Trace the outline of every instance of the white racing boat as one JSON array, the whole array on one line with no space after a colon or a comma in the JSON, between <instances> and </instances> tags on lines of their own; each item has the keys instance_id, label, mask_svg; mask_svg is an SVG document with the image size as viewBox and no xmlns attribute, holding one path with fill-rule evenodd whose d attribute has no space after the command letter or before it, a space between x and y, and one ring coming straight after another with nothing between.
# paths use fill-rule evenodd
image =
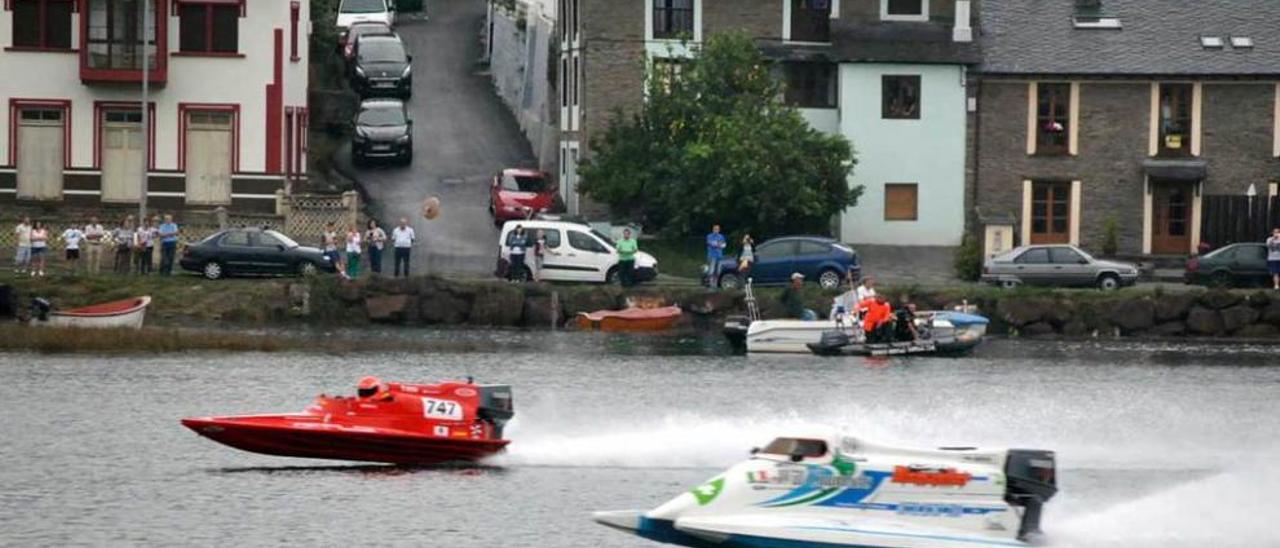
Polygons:
<instances>
[{"instance_id":1,"label":"white racing boat","mask_svg":"<svg viewBox=\"0 0 1280 548\"><path fill-rule=\"evenodd\" d=\"M849 437L832 435L815 437L781 437L743 462L653 510L596 512L596 522L659 542L685 546L768 547L876 547L949 548L984 546L1026 546L1040 536L1041 506L1056 493L1055 457L1052 451L1008 449L943 448L932 450L893 448Z\"/></svg>"},{"instance_id":2,"label":"white racing boat","mask_svg":"<svg viewBox=\"0 0 1280 548\"><path fill-rule=\"evenodd\" d=\"M746 322L731 319L725 326L726 335L732 337L731 330L736 328L744 341L746 351L750 353L787 353L810 354L809 345L821 343L824 333L840 330L850 332L850 325L847 321L841 324L833 320L806 321L800 320L758 320ZM984 338L989 320L981 316L959 312L941 310L937 311L924 311L916 313L917 330L936 341L937 350L943 352L962 352L973 348ZM734 326L727 325L734 321L746 323L745 329L741 324Z\"/></svg>"}]
</instances>

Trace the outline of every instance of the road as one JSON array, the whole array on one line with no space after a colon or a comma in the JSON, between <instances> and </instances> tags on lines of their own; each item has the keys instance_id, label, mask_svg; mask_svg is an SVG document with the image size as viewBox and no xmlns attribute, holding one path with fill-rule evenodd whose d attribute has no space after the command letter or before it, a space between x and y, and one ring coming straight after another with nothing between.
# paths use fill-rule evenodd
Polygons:
<instances>
[{"instance_id":1,"label":"road","mask_svg":"<svg viewBox=\"0 0 1280 548\"><path fill-rule=\"evenodd\" d=\"M369 212L388 226L407 216L419 237L413 252L413 274L438 274L481 276L492 274L495 265L497 234L487 210L488 185L493 174L505 167L537 166L528 143L519 130L516 121L494 93L489 78L477 70L475 63L483 52L478 38L487 5L480 0L435 0L429 3L427 18L410 13L398 18L397 29L413 57L413 96L408 105L414 124L415 158L411 166L351 167L348 147L343 147L337 159L347 173L354 173L369 200ZM443 214L430 222L421 215L421 203L430 196L440 197Z\"/></svg>"}]
</instances>

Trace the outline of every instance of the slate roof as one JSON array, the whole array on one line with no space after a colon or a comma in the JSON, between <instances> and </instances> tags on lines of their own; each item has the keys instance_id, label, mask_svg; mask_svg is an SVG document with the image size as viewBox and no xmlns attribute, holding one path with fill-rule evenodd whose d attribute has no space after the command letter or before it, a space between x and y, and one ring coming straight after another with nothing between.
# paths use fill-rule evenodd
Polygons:
<instances>
[{"instance_id":1,"label":"slate roof","mask_svg":"<svg viewBox=\"0 0 1280 548\"><path fill-rule=\"evenodd\" d=\"M977 42L953 42L951 26L932 22L858 22L841 20L832 22L830 45L803 45L787 44L777 40L763 40L757 41L767 57L786 60L823 60L837 62L923 63L930 64L977 64L981 59L981 47Z\"/></svg>"},{"instance_id":2,"label":"slate roof","mask_svg":"<svg viewBox=\"0 0 1280 548\"><path fill-rule=\"evenodd\" d=\"M1122 30L1074 29L1073 16L1078 9L1074 0L987 0L981 6L981 25L984 59L980 69L985 73L1009 74L1188 75L1280 75L1280 0L1101 0L1101 14L1120 18ZM1229 45L1220 49L1204 49L1199 40L1201 35L1222 37ZM1253 49L1233 49L1229 44L1229 36L1246 36L1253 39Z\"/></svg>"}]
</instances>

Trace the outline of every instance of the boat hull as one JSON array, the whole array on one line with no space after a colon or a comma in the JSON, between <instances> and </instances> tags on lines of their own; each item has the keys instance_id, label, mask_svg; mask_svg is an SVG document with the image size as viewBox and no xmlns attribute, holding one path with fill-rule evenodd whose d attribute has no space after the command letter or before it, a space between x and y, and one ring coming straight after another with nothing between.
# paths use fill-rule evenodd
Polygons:
<instances>
[{"instance_id":1,"label":"boat hull","mask_svg":"<svg viewBox=\"0 0 1280 548\"><path fill-rule=\"evenodd\" d=\"M404 465L432 465L453 462L474 462L502 451L509 441L437 436L424 433L400 431L382 428L333 424L311 415L276 415L272 416L187 418L182 420L182 424L203 437L237 449L276 456L386 463Z\"/></svg>"},{"instance_id":2,"label":"boat hull","mask_svg":"<svg viewBox=\"0 0 1280 548\"><path fill-rule=\"evenodd\" d=\"M682 311L677 305L652 309L643 309L635 308L618 311L600 311L592 313L579 313L576 318L577 325L583 329L596 329L601 331L620 332L639 332L660 331L672 328L681 317Z\"/></svg>"},{"instance_id":3,"label":"boat hull","mask_svg":"<svg viewBox=\"0 0 1280 548\"><path fill-rule=\"evenodd\" d=\"M33 320L30 325L50 327L139 329L143 326L147 309L151 301L149 296L135 298L63 311L50 312L46 320Z\"/></svg>"},{"instance_id":4,"label":"boat hull","mask_svg":"<svg viewBox=\"0 0 1280 548\"><path fill-rule=\"evenodd\" d=\"M956 354L970 351L982 341L985 335L988 320L980 316L947 311L927 311L918 313L918 321L928 325L932 343L925 345L910 345L900 348L869 348L863 352L849 352L864 355L934 353ZM810 321L794 320L760 320L751 323L746 329L745 346L749 353L794 353L798 354L821 353L811 347L822 344L823 334L840 328L833 320ZM726 322L725 335L732 338L731 327ZM846 324L843 329L850 330Z\"/></svg>"}]
</instances>

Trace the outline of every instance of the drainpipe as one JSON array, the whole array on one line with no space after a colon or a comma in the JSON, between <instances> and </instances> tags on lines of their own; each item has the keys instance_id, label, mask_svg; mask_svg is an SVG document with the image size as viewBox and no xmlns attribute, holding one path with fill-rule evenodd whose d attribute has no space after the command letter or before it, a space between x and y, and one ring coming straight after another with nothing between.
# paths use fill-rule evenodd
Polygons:
<instances>
[{"instance_id":1,"label":"drainpipe","mask_svg":"<svg viewBox=\"0 0 1280 548\"><path fill-rule=\"evenodd\" d=\"M972 222L975 237L979 236L976 232L979 228L977 220L977 212L980 211L979 203L981 143L981 117L980 112L981 92L983 84L983 79L980 75L976 80L976 88L974 97L975 105L973 116L973 124L974 128L973 135L973 177L971 195L973 200L972 209L969 216Z\"/></svg>"}]
</instances>

